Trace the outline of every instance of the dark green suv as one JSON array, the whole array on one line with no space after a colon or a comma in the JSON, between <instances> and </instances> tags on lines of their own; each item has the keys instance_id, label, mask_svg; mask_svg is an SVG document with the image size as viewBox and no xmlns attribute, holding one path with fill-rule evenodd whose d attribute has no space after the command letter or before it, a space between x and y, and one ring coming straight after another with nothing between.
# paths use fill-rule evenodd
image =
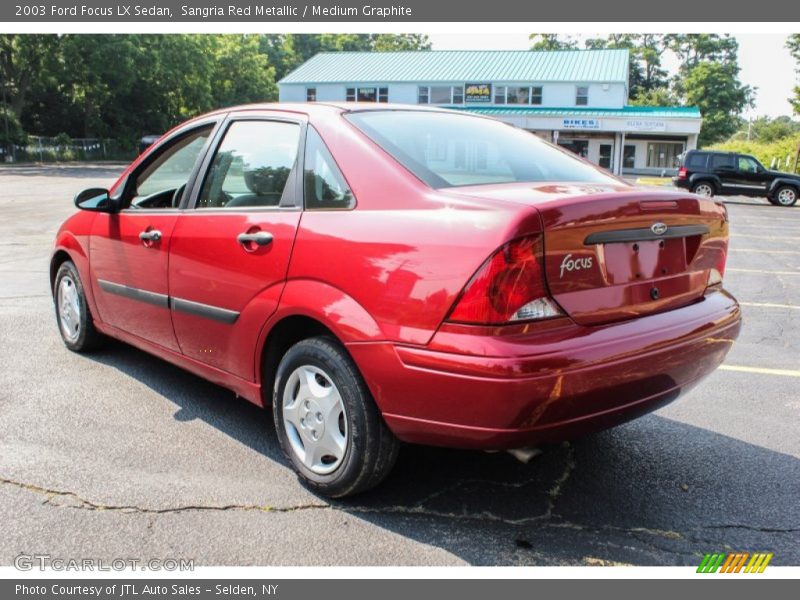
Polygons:
<instances>
[{"instance_id":1,"label":"dark green suv","mask_svg":"<svg viewBox=\"0 0 800 600\"><path fill-rule=\"evenodd\" d=\"M787 173L766 169L758 160L751 156L737 153L699 150L689 150L680 156L678 175L673 178L674 185L704 196L719 194L741 195L766 198L773 204L780 206L793 206L800 195L800 175Z\"/></svg>"}]
</instances>

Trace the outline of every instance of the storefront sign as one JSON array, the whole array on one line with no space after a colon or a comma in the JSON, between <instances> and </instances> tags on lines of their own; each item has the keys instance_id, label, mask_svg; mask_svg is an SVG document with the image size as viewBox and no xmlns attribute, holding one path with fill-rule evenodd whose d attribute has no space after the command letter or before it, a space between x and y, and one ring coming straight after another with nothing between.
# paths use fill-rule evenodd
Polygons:
<instances>
[{"instance_id":1,"label":"storefront sign","mask_svg":"<svg viewBox=\"0 0 800 600\"><path fill-rule=\"evenodd\" d=\"M627 119L625 125L626 130L633 131L666 131L666 122L661 120L643 119Z\"/></svg>"},{"instance_id":2,"label":"storefront sign","mask_svg":"<svg viewBox=\"0 0 800 600\"><path fill-rule=\"evenodd\" d=\"M601 129L601 123L599 119L581 118L564 118L562 126L563 129Z\"/></svg>"},{"instance_id":3,"label":"storefront sign","mask_svg":"<svg viewBox=\"0 0 800 600\"><path fill-rule=\"evenodd\" d=\"M490 103L492 99L491 84L489 83L467 83L465 86L465 103Z\"/></svg>"}]
</instances>

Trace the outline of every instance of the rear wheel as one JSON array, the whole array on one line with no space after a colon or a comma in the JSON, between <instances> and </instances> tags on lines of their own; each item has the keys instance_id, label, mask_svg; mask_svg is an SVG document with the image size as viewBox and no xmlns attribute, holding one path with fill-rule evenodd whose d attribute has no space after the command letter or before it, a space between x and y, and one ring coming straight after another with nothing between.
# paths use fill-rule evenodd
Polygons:
<instances>
[{"instance_id":1,"label":"rear wheel","mask_svg":"<svg viewBox=\"0 0 800 600\"><path fill-rule=\"evenodd\" d=\"M315 337L297 343L288 350L278 367L273 399L274 420L281 447L304 483L315 492L331 497L343 497L362 492L380 483L391 470L397 457L399 443L385 424L356 366L343 347L334 339L327 337Z\"/></svg>"},{"instance_id":2,"label":"rear wheel","mask_svg":"<svg viewBox=\"0 0 800 600\"><path fill-rule=\"evenodd\" d=\"M795 205L798 199L798 191L796 188L789 186L782 186L774 193L774 203L779 206L783 206L787 207Z\"/></svg>"},{"instance_id":3,"label":"rear wheel","mask_svg":"<svg viewBox=\"0 0 800 600\"><path fill-rule=\"evenodd\" d=\"M702 181L697 183L693 184L691 191L696 194L701 196L708 197L712 197L715 193L715 189L712 183L706 181Z\"/></svg>"},{"instance_id":4,"label":"rear wheel","mask_svg":"<svg viewBox=\"0 0 800 600\"><path fill-rule=\"evenodd\" d=\"M83 286L76 267L71 261L66 261L60 267L56 275L53 292L57 319L61 336L67 348L76 352L83 352L99 347L105 339L95 328L88 306Z\"/></svg>"}]
</instances>

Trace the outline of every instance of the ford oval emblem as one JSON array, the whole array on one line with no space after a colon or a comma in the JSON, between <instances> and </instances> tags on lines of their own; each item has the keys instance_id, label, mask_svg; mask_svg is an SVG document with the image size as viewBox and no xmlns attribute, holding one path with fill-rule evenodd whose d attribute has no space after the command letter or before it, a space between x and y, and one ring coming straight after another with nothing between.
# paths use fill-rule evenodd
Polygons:
<instances>
[{"instance_id":1,"label":"ford oval emblem","mask_svg":"<svg viewBox=\"0 0 800 600\"><path fill-rule=\"evenodd\" d=\"M653 234L658 235L662 235L667 232L668 226L662 222L658 222L653 224L650 228Z\"/></svg>"}]
</instances>

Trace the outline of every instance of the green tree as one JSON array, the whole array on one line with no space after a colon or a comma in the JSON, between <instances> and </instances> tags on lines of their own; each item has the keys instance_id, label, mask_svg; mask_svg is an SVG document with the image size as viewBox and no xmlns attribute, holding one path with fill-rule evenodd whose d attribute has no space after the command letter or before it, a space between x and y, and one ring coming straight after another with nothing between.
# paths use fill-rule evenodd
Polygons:
<instances>
[{"instance_id":1,"label":"green tree","mask_svg":"<svg viewBox=\"0 0 800 600\"><path fill-rule=\"evenodd\" d=\"M677 34L665 36L666 45L677 55L681 62L678 73L673 81L673 92L684 105L698 106L703 116L703 124L699 139L700 146L728 139L738 128L740 116L747 106L752 106L756 90L739 82L738 43L734 37L711 34Z\"/></svg>"},{"instance_id":2,"label":"green tree","mask_svg":"<svg viewBox=\"0 0 800 600\"><path fill-rule=\"evenodd\" d=\"M791 34L788 39L786 45L791 54L798 63L797 73L800 74L800 34ZM800 85L796 85L793 90L794 94L793 98L789 99L795 114L800 114Z\"/></svg>"},{"instance_id":3,"label":"green tree","mask_svg":"<svg viewBox=\"0 0 800 600\"><path fill-rule=\"evenodd\" d=\"M718 62L698 62L681 80L681 94L685 104L691 106L698 106L703 116L703 122L699 140L701 146L724 140L731 136L738 129L738 117L748 102L749 88L741 85L728 67Z\"/></svg>"},{"instance_id":4,"label":"green tree","mask_svg":"<svg viewBox=\"0 0 800 600\"><path fill-rule=\"evenodd\" d=\"M1 34L0 39L0 76L4 94L10 109L18 121L26 103L28 92L41 72L52 67L59 41L58 36L39 34Z\"/></svg>"},{"instance_id":5,"label":"green tree","mask_svg":"<svg viewBox=\"0 0 800 600\"><path fill-rule=\"evenodd\" d=\"M657 89L666 87L668 83L667 72L661 66L661 57L665 48L664 36L651 34L611 34L604 38L591 38L585 41L585 46L590 49L608 48L613 49L628 49L630 55L629 78L629 98L647 98L649 93Z\"/></svg>"},{"instance_id":6,"label":"green tree","mask_svg":"<svg viewBox=\"0 0 800 600\"><path fill-rule=\"evenodd\" d=\"M237 104L253 102L276 101L278 96L275 81L275 68L269 65L267 56L260 51L260 42L257 36L247 35L226 35L214 37L214 63L211 78L213 82L212 93L215 106L229 106Z\"/></svg>"},{"instance_id":7,"label":"green tree","mask_svg":"<svg viewBox=\"0 0 800 600\"><path fill-rule=\"evenodd\" d=\"M533 33L529 35L529 39L532 43L531 50L565 50L577 48L577 42L569 36L560 36L557 34Z\"/></svg>"}]
</instances>

